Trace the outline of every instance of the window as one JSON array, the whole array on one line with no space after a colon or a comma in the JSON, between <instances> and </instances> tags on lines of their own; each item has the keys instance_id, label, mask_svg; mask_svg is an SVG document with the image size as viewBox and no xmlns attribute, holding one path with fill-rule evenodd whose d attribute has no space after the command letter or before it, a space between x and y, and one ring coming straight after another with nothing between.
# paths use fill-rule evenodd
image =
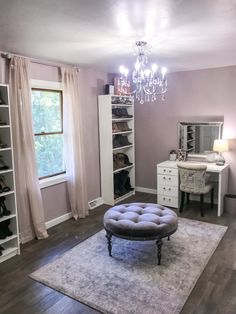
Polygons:
<instances>
[{"instance_id":1,"label":"window","mask_svg":"<svg viewBox=\"0 0 236 314\"><path fill-rule=\"evenodd\" d=\"M63 155L63 114L62 91L37 88L32 88L32 100L33 122L36 156L38 175L40 179L57 175L65 172L65 169Z\"/></svg>"}]
</instances>

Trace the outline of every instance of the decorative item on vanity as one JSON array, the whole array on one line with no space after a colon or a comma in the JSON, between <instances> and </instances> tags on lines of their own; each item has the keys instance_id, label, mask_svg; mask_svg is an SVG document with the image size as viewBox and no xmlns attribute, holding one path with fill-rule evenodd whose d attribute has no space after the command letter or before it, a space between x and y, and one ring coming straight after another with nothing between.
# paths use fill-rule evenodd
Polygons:
<instances>
[{"instance_id":1,"label":"decorative item on vanity","mask_svg":"<svg viewBox=\"0 0 236 314\"><path fill-rule=\"evenodd\" d=\"M223 166L225 164L225 160L221 153L223 152L227 152L229 149L228 140L222 139L216 139L218 140L214 140L214 142L213 151L218 152L218 154L216 158L216 165Z\"/></svg>"},{"instance_id":2,"label":"decorative item on vanity","mask_svg":"<svg viewBox=\"0 0 236 314\"><path fill-rule=\"evenodd\" d=\"M137 57L134 70L132 74L132 82L135 86L135 90L129 92L131 85L130 81L128 77L129 70L123 66L120 67L120 77L118 80L117 85L120 95L128 94L129 95L134 94L138 101L142 104L147 101L155 101L160 94L163 101L164 99L164 95L167 90L167 81L165 75L167 71L166 67L162 67L161 72L161 76L157 73L158 67L156 64L153 64L151 69L147 68L148 60L148 55L150 52L150 48L145 41L136 41L135 46L136 53Z\"/></svg>"},{"instance_id":3,"label":"decorative item on vanity","mask_svg":"<svg viewBox=\"0 0 236 314\"><path fill-rule=\"evenodd\" d=\"M169 154L169 160L171 161L175 161L177 157L177 153L176 150L171 150Z\"/></svg>"},{"instance_id":4,"label":"decorative item on vanity","mask_svg":"<svg viewBox=\"0 0 236 314\"><path fill-rule=\"evenodd\" d=\"M180 149L179 148L177 157L178 161L186 161L187 157L187 153L185 150L181 149Z\"/></svg>"}]
</instances>

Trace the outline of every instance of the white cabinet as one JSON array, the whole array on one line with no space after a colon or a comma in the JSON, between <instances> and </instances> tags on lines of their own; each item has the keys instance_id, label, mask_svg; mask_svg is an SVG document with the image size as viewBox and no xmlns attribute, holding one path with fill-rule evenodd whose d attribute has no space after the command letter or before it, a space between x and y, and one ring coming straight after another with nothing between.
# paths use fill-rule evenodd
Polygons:
<instances>
[{"instance_id":1,"label":"white cabinet","mask_svg":"<svg viewBox=\"0 0 236 314\"><path fill-rule=\"evenodd\" d=\"M1 262L15 255L20 253L19 238L18 223L17 208L16 203L15 188L14 165L12 143L11 121L10 110L9 92L8 85L0 84L0 262Z\"/></svg>"},{"instance_id":2,"label":"white cabinet","mask_svg":"<svg viewBox=\"0 0 236 314\"><path fill-rule=\"evenodd\" d=\"M179 198L179 185L178 170L176 166L176 162L167 161L157 165L157 203L164 206L178 208Z\"/></svg>"},{"instance_id":3,"label":"white cabinet","mask_svg":"<svg viewBox=\"0 0 236 314\"><path fill-rule=\"evenodd\" d=\"M99 117L100 156L101 184L101 192L104 203L112 205L134 194L135 180L135 166L134 143L134 102L133 97L126 96L106 95L98 96Z\"/></svg>"}]
</instances>

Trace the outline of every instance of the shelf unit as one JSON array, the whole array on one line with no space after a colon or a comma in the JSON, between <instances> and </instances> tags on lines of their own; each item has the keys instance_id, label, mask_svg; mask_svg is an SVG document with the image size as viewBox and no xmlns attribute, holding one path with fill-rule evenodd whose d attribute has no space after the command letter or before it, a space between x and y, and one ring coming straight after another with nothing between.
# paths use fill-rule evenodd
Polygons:
<instances>
[{"instance_id":1,"label":"shelf unit","mask_svg":"<svg viewBox=\"0 0 236 314\"><path fill-rule=\"evenodd\" d=\"M10 191L0 192L0 200L4 196L4 203L6 207L11 213L10 215L0 217L0 231L1 236L0 243L0 251L2 255L0 255L0 263L12 257L17 254L20 254L19 231L18 224L18 220L16 200L15 189L14 161L13 156L12 141L11 118L10 112L9 89L8 85L4 84L0 84L0 152L0 161L1 167L7 166L7 169L0 170L0 178L3 178L4 184L11 189ZM9 221L8 229L14 234L5 237L5 225L6 221ZM3 189L2 179L0 183Z\"/></svg>"},{"instance_id":2,"label":"shelf unit","mask_svg":"<svg viewBox=\"0 0 236 314\"><path fill-rule=\"evenodd\" d=\"M193 125L182 125L180 128L181 147L181 149L182 149L189 153L191 152L195 152L195 126Z\"/></svg>"},{"instance_id":3,"label":"shelf unit","mask_svg":"<svg viewBox=\"0 0 236 314\"><path fill-rule=\"evenodd\" d=\"M109 205L113 205L125 199L130 196L135 194L135 165L134 142L134 102L133 97L128 96L110 95L98 95L99 119L100 152L101 185L101 190L103 202ZM128 171L131 186L134 190L129 191L125 194L118 197L117 198L114 192L114 176L123 170ZM122 153L127 155L130 163L133 164L122 168L116 169L113 168L113 154ZM123 145L113 148L113 140L116 135L125 136L130 144L128 145ZM133 117L119 118L112 116L112 109L120 109L118 108L127 110L127 113ZM118 122L124 123L129 127L129 131L113 132L112 123L120 123Z\"/></svg>"}]
</instances>

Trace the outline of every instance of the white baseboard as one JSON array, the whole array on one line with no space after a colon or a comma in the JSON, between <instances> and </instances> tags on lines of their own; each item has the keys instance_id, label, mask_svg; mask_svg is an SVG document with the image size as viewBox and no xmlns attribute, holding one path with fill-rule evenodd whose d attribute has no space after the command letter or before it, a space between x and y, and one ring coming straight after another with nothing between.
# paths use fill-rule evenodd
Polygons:
<instances>
[{"instance_id":1,"label":"white baseboard","mask_svg":"<svg viewBox=\"0 0 236 314\"><path fill-rule=\"evenodd\" d=\"M135 187L135 191L140 192L153 194L157 194L157 190L155 189L146 188L142 187Z\"/></svg>"},{"instance_id":2,"label":"white baseboard","mask_svg":"<svg viewBox=\"0 0 236 314\"><path fill-rule=\"evenodd\" d=\"M48 229L65 221L70 219L71 217L72 219L72 213L70 212L51 220L46 222L45 225L46 225L46 229Z\"/></svg>"},{"instance_id":3,"label":"white baseboard","mask_svg":"<svg viewBox=\"0 0 236 314\"><path fill-rule=\"evenodd\" d=\"M94 209L99 206L103 204L104 203L102 197L99 197L93 200L88 202L88 203L90 210Z\"/></svg>"}]
</instances>

